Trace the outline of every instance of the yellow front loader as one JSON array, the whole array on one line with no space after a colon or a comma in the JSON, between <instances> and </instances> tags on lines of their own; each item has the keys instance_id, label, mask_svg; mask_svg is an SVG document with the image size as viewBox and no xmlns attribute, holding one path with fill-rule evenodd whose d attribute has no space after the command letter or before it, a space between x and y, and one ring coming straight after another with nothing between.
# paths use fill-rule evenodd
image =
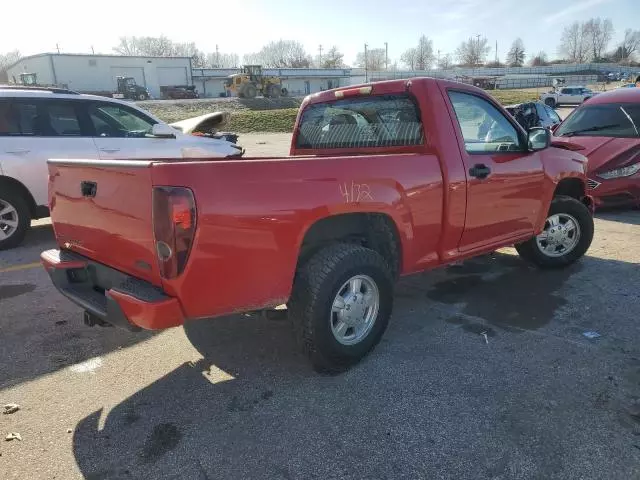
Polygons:
<instances>
[{"instance_id":1,"label":"yellow front loader","mask_svg":"<svg viewBox=\"0 0 640 480\"><path fill-rule=\"evenodd\" d=\"M225 90L229 92L232 96L236 96L242 98L255 98L258 94L268 98L278 98L281 96L286 96L288 92L282 85L281 78L273 76L264 76L260 65L245 65L241 73L229 76L225 82Z\"/></svg>"}]
</instances>

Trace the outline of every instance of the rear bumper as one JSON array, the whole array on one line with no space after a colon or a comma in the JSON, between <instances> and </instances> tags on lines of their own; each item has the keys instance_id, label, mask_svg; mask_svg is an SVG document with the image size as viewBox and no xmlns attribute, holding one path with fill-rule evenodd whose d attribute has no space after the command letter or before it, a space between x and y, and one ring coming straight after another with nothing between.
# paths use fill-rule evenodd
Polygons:
<instances>
[{"instance_id":1,"label":"rear bumper","mask_svg":"<svg viewBox=\"0 0 640 480\"><path fill-rule=\"evenodd\" d=\"M158 288L145 281L133 277L77 254L66 250L49 250L41 253L41 260L54 285L62 294L94 316L106 323L133 331L142 329L157 330L178 326L184 323L184 315L177 299L166 295Z\"/></svg>"}]
</instances>

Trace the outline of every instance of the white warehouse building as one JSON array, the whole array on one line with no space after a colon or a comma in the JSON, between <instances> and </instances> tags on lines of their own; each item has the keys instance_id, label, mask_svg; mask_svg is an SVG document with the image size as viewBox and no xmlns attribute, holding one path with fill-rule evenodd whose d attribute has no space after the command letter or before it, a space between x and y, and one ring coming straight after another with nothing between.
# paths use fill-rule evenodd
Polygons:
<instances>
[{"instance_id":1,"label":"white warehouse building","mask_svg":"<svg viewBox=\"0 0 640 480\"><path fill-rule=\"evenodd\" d=\"M114 92L117 88L116 77L121 76L133 77L138 85L145 86L153 97L160 98L160 86L179 85L189 85L193 83L190 57L156 57L108 55L43 53L22 58L6 70L9 82L20 83L20 73L36 73L38 84L59 86L80 92Z\"/></svg>"}]
</instances>

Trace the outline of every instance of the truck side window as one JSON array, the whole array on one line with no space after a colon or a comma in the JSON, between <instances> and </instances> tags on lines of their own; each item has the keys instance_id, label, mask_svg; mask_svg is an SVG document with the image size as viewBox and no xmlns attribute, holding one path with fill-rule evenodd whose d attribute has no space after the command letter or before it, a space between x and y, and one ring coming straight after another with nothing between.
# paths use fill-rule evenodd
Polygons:
<instances>
[{"instance_id":1,"label":"truck side window","mask_svg":"<svg viewBox=\"0 0 640 480\"><path fill-rule=\"evenodd\" d=\"M487 100L477 96L460 92L450 91L449 94L464 140L466 151L470 153L507 152L522 151L522 146L517 130L505 116Z\"/></svg>"},{"instance_id":2,"label":"truck side window","mask_svg":"<svg viewBox=\"0 0 640 480\"><path fill-rule=\"evenodd\" d=\"M329 103L313 104L306 108L302 115L296 145L299 149L331 149L412 146L424 144L424 137L422 124L417 106L407 94L380 95L379 96L350 98Z\"/></svg>"}]
</instances>

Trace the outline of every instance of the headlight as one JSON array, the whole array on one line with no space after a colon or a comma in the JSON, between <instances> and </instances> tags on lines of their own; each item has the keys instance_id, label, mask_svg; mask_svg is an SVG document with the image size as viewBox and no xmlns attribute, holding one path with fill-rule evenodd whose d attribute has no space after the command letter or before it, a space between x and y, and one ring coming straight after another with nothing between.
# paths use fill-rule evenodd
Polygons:
<instances>
[{"instance_id":1,"label":"headlight","mask_svg":"<svg viewBox=\"0 0 640 480\"><path fill-rule=\"evenodd\" d=\"M631 176L635 174L640 171L640 162L632 165L613 170L598 174L599 177L603 179L610 179Z\"/></svg>"}]
</instances>

